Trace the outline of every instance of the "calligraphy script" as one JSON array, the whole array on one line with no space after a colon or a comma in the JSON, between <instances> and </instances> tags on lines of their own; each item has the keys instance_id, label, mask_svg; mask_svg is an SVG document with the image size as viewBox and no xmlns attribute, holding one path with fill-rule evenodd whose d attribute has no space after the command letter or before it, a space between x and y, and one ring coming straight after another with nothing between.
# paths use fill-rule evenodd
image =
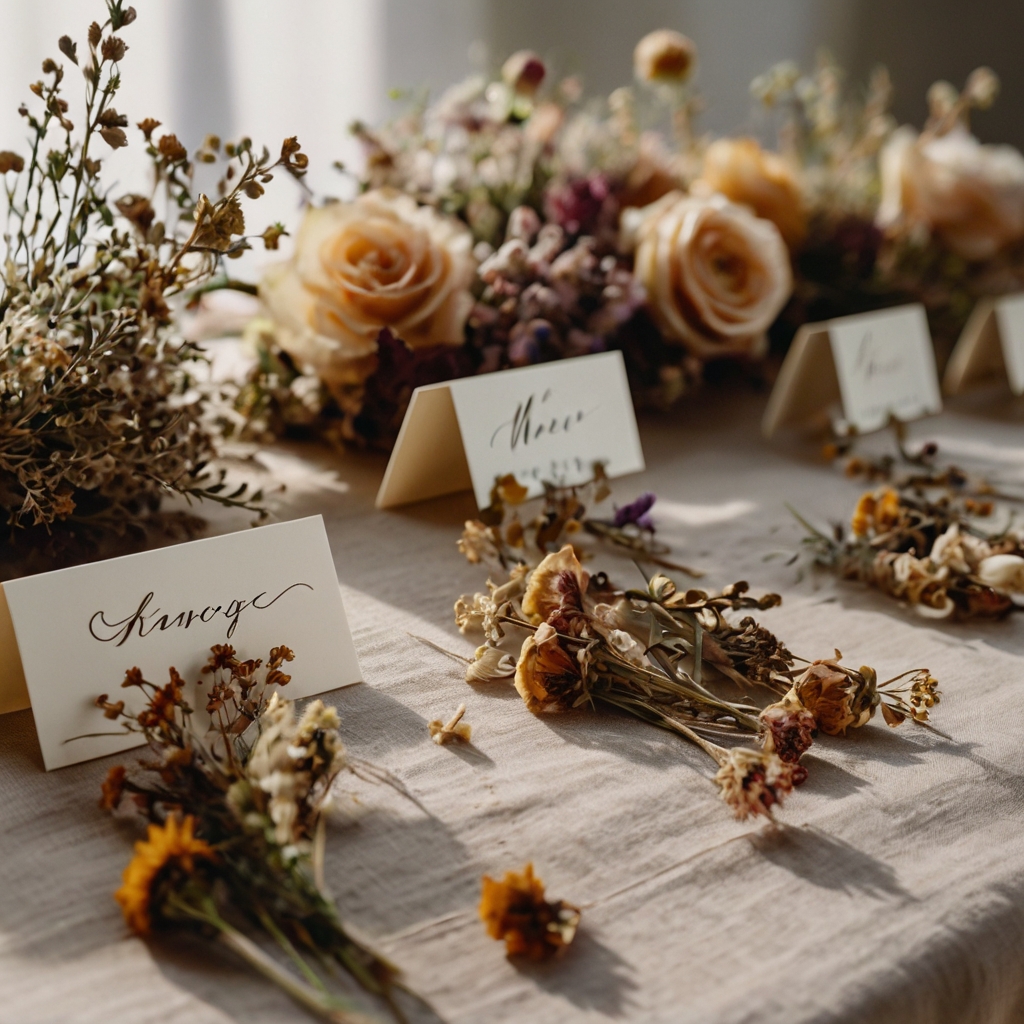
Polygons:
<instances>
[{"instance_id":1,"label":"calligraphy script","mask_svg":"<svg viewBox=\"0 0 1024 1024\"><path fill-rule=\"evenodd\" d=\"M490 445L493 449L499 442L503 433L507 433L507 440L511 451L515 452L518 448L539 440L542 436L565 435L600 407L587 410L577 409L565 414L560 413L552 414L549 409L542 408L553 396L553 390L549 388L544 391L535 411L534 405L535 395L531 394L526 400L518 403L514 416L500 424L491 437Z\"/></svg>"},{"instance_id":2,"label":"calligraphy script","mask_svg":"<svg viewBox=\"0 0 1024 1024\"><path fill-rule=\"evenodd\" d=\"M116 642L115 646L120 647L134 634L143 638L158 630L162 632L172 628L188 629L196 622L209 623L219 616L227 622L226 636L229 640L233 635L242 613L250 608L266 610L295 588L315 589L307 583L297 582L284 589L274 597L267 599L267 591L262 591L247 601L237 597L226 604L208 605L200 610L191 609L172 614L159 608L149 609L156 595L151 591L143 597L134 612L124 618L111 622L107 620L105 610L96 611L89 619L89 631L93 638L103 643Z\"/></svg>"},{"instance_id":3,"label":"calligraphy script","mask_svg":"<svg viewBox=\"0 0 1024 1024\"><path fill-rule=\"evenodd\" d=\"M856 369L868 380L882 376L888 376L899 372L903 366L903 362L898 352L889 351L888 353L881 351L873 332L869 330L865 332L857 352Z\"/></svg>"}]
</instances>

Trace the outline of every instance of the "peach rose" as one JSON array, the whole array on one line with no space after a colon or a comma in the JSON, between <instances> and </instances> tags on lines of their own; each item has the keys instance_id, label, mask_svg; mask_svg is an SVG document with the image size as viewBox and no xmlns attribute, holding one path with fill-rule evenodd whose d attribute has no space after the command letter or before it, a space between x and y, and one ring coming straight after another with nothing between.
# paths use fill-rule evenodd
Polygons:
<instances>
[{"instance_id":1,"label":"peach rose","mask_svg":"<svg viewBox=\"0 0 1024 1024\"><path fill-rule=\"evenodd\" d=\"M666 335L679 341L700 358L739 354L758 355L765 344L765 333L789 297L793 284L788 251L775 224L717 194L702 197L674 192L642 210L626 210L623 216L623 243L636 242L635 276L646 289L651 312Z\"/></svg>"},{"instance_id":2,"label":"peach rose","mask_svg":"<svg viewBox=\"0 0 1024 1024\"><path fill-rule=\"evenodd\" d=\"M470 232L459 222L418 204L410 197L388 188L365 193L352 202L328 204L308 211L298 234L293 259L268 271L260 287L260 295L275 323L278 343L300 364L318 374L328 386L360 383L373 369L379 329L389 327L412 348L441 344L459 345L463 340L463 328L473 302L469 289L475 270Z\"/></svg>"},{"instance_id":3,"label":"peach rose","mask_svg":"<svg viewBox=\"0 0 1024 1024\"><path fill-rule=\"evenodd\" d=\"M791 248L799 244L806 234L806 215L799 183L791 165L778 154L764 151L754 139L748 138L719 139L710 145L705 153L701 180L713 191L721 193L734 202L750 206L758 216L773 222Z\"/></svg>"},{"instance_id":4,"label":"peach rose","mask_svg":"<svg viewBox=\"0 0 1024 1024\"><path fill-rule=\"evenodd\" d=\"M895 131L880 154L882 196L877 221L883 228L901 223L923 225L940 237L952 252L968 260L990 259L1006 245L1024 237L1024 155L1008 145L983 145L962 126L940 136L916 134L912 128L904 127Z\"/></svg>"}]
</instances>

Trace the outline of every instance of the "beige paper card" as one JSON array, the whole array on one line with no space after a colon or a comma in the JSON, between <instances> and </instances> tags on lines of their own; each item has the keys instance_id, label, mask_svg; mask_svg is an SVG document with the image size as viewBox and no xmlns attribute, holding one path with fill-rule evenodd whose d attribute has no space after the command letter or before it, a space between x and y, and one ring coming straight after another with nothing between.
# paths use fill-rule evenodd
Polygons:
<instances>
[{"instance_id":1,"label":"beige paper card","mask_svg":"<svg viewBox=\"0 0 1024 1024\"><path fill-rule=\"evenodd\" d=\"M322 517L316 516L12 580L3 585L15 636L7 635L2 661L20 655L44 762L47 770L139 746L137 735L91 735L116 729L93 703L100 693L114 694L136 712L137 693L118 689L128 668L139 666L147 679L162 686L172 665L191 683L198 679L212 644L232 644L242 658L266 658L271 647L283 644L295 650L286 695L297 699L360 681L361 677ZM2 707L24 706L15 682L4 680Z\"/></svg>"},{"instance_id":2,"label":"beige paper card","mask_svg":"<svg viewBox=\"0 0 1024 1024\"><path fill-rule=\"evenodd\" d=\"M825 421L836 402L841 402L843 418L861 434L883 428L893 416L905 422L941 411L941 399L931 340L923 307L917 304L804 325L798 332L781 368L761 425L768 438L785 426L809 426Z\"/></svg>"},{"instance_id":3,"label":"beige paper card","mask_svg":"<svg viewBox=\"0 0 1024 1024\"><path fill-rule=\"evenodd\" d=\"M1007 379L1014 395L1024 394L1024 293L995 299L980 299L965 326L947 365L943 380L943 390L950 395L963 393L972 387L1000 378Z\"/></svg>"},{"instance_id":4,"label":"beige paper card","mask_svg":"<svg viewBox=\"0 0 1024 1024\"><path fill-rule=\"evenodd\" d=\"M543 493L543 483L576 484L591 478L595 461L602 461L610 478L643 470L644 460L621 352L611 352L454 380L415 390L377 497L377 508L387 508L472 488L479 508L487 507L496 477L512 473L532 497Z\"/></svg>"}]
</instances>

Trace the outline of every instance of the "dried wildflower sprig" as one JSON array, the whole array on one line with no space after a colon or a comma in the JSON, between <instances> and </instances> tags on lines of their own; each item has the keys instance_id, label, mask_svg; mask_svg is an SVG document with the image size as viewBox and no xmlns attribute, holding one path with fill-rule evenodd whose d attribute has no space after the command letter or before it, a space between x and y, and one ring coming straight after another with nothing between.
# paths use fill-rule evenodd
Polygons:
<instances>
[{"instance_id":1,"label":"dried wildflower sprig","mask_svg":"<svg viewBox=\"0 0 1024 1024\"><path fill-rule=\"evenodd\" d=\"M129 119L113 105L121 84L121 62L129 48L120 33L136 19L135 11L118 0L107 0L107 20L89 26L85 48L64 35L59 44L62 55L82 71L85 93L81 115L64 99L65 67L52 58L43 61L43 79L31 87L37 103L19 108L29 130L27 158L9 151L0 154L0 177L6 202L5 269L0 281L0 509L14 533L19 528L57 529L80 540L109 532L138 531L152 520L164 497L175 494L258 510L262 495L230 485L209 467L217 452L202 400L194 396L189 368L202 354L176 335L169 305L173 297L207 285L221 274L222 262L249 247L241 201L258 197L277 169L301 177L306 163L294 139L286 140L278 159L255 151L248 140L224 147L210 139L193 159L173 134L156 135L159 122L148 118L137 125L152 163L153 179L149 194L114 197L103 175L103 153L129 145ZM216 200L194 191L194 165L220 156L226 161ZM259 237L272 249L283 229L275 224Z\"/></svg>"},{"instance_id":2,"label":"dried wildflower sprig","mask_svg":"<svg viewBox=\"0 0 1024 1024\"><path fill-rule=\"evenodd\" d=\"M837 524L831 536L794 514L808 532L804 542L817 562L845 579L858 579L914 607L919 614L931 618L999 618L1024 604L1024 538L1009 526L988 532L981 525L993 512L992 504L945 493L933 500L922 487L900 491L890 486L862 493L851 517L849 531Z\"/></svg>"},{"instance_id":3,"label":"dried wildflower sprig","mask_svg":"<svg viewBox=\"0 0 1024 1024\"><path fill-rule=\"evenodd\" d=\"M456 604L456 621L463 633L482 631L486 639L466 669L469 683L512 682L533 713L559 713L581 708L614 708L666 728L696 744L715 761L721 794L738 818L766 814L808 775L800 760L820 730L835 736L867 723L881 704L886 722L895 727L908 717L923 723L938 698L937 683L926 670L905 673L879 685L875 671L865 666L857 671L831 660L802 667L778 638L748 614L735 624L729 613L767 609L779 603L779 595L749 596L747 582L737 582L716 595L693 589L682 592L665 574L655 574L645 589L615 590L603 575L589 576L569 543L533 568L519 563L500 587L489 581L487 594L464 595ZM709 737L757 739L760 749L715 744ZM772 695L767 706L746 695L760 691Z\"/></svg>"},{"instance_id":4,"label":"dried wildflower sprig","mask_svg":"<svg viewBox=\"0 0 1024 1024\"><path fill-rule=\"evenodd\" d=\"M116 896L133 931L143 936L160 927L196 927L219 938L305 1006L331 1021L350 1022L370 1020L326 986L314 966L341 966L362 988L383 1000L400 1020L404 1019L393 999L399 983L397 968L347 932L332 901L321 890L324 817L335 778L346 769L359 773L359 766L349 762L338 732L338 712L316 699L300 714L277 692L292 678L282 668L295 657L287 647L274 647L267 659L241 660L230 645L214 646L196 691L204 703L210 725L203 728L186 696L187 684L173 667L166 685L153 684L136 668L128 671L122 687L141 694L145 704L136 712L102 694L95 702L107 718L145 739L150 753L135 769L112 767L103 784L100 806L113 812L125 804L150 821L148 841L139 843ZM240 923L261 931L278 945L300 976L287 972L241 932Z\"/></svg>"},{"instance_id":5,"label":"dried wildflower sprig","mask_svg":"<svg viewBox=\"0 0 1024 1024\"><path fill-rule=\"evenodd\" d=\"M855 432L837 436L823 446L822 455L830 462L842 460L843 474L853 479L863 479L872 484L886 483L897 491L918 492L937 491L950 497L962 499L964 510L968 515L984 517L993 513L996 500L1016 502L1024 500L1018 481L998 481L991 476L971 472L957 465L943 460L939 444L930 440L913 449L909 441L907 424L892 415L888 425L896 451L877 454L858 451L859 435Z\"/></svg>"},{"instance_id":6,"label":"dried wildflower sprig","mask_svg":"<svg viewBox=\"0 0 1024 1024\"><path fill-rule=\"evenodd\" d=\"M580 909L562 900L547 901L544 884L534 873L532 863L528 863L520 872L506 872L501 881L483 875L479 914L492 938L504 941L508 956L521 956L538 962L563 953L575 937L581 915Z\"/></svg>"},{"instance_id":7,"label":"dried wildflower sprig","mask_svg":"<svg viewBox=\"0 0 1024 1024\"><path fill-rule=\"evenodd\" d=\"M568 543L578 547L584 533L644 561L695 576L701 573L667 560L672 549L655 539L656 528L651 512L657 497L648 491L627 505L615 510L612 518L599 518L590 514L589 508L606 501L611 494L611 487L602 462L594 462L592 478L579 485L561 485L545 482L541 508L531 517L520 516L520 508L528 502L528 490L509 474L496 478L489 507L481 511L479 519L467 521L457 546L471 564L483 563L493 569L507 570L517 565L534 566L544 556Z\"/></svg>"}]
</instances>

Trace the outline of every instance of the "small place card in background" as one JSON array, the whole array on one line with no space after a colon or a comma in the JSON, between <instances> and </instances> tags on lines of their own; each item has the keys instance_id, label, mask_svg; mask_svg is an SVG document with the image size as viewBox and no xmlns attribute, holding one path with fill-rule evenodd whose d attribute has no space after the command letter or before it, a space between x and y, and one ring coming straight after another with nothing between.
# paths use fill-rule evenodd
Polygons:
<instances>
[{"instance_id":1,"label":"small place card in background","mask_svg":"<svg viewBox=\"0 0 1024 1024\"><path fill-rule=\"evenodd\" d=\"M118 735L70 740L76 736L118 729L93 703L102 692L136 710L139 694L119 688L128 669L137 665L149 681L163 686L173 665L189 683L196 682L213 644L232 644L241 658L266 658L272 646L285 645L295 651L296 659L284 668L293 678L284 691L289 698L305 697L362 680L343 606L338 581L322 518L318 516L173 546L9 581L2 585L18 646L0 651L5 661L20 658L47 771L139 745L138 738ZM0 694L0 705L12 708L12 694ZM0 622L0 641L11 632Z\"/></svg>"},{"instance_id":2,"label":"small place card in background","mask_svg":"<svg viewBox=\"0 0 1024 1024\"><path fill-rule=\"evenodd\" d=\"M977 303L960 336L948 363L943 380L943 387L947 394L958 394L968 390L972 387L1000 377L1008 380L1012 392L1016 395L1024 394L1024 293L993 299L982 299Z\"/></svg>"},{"instance_id":3,"label":"small place card in background","mask_svg":"<svg viewBox=\"0 0 1024 1024\"><path fill-rule=\"evenodd\" d=\"M645 465L623 361L620 352L610 352L449 381L415 390L377 497L377 508L387 508L472 488L479 508L487 508L496 478L512 472L532 497L543 493L543 482L572 485L592 478L594 461L602 461L610 478L644 470Z\"/></svg>"},{"instance_id":4,"label":"small place card in background","mask_svg":"<svg viewBox=\"0 0 1024 1024\"><path fill-rule=\"evenodd\" d=\"M820 418L837 400L841 400L844 419L860 433L881 429L894 417L905 422L941 411L942 406L933 348L923 307L915 304L804 325L797 333L781 369L763 419L763 432L769 437L782 427L809 424Z\"/></svg>"}]
</instances>

